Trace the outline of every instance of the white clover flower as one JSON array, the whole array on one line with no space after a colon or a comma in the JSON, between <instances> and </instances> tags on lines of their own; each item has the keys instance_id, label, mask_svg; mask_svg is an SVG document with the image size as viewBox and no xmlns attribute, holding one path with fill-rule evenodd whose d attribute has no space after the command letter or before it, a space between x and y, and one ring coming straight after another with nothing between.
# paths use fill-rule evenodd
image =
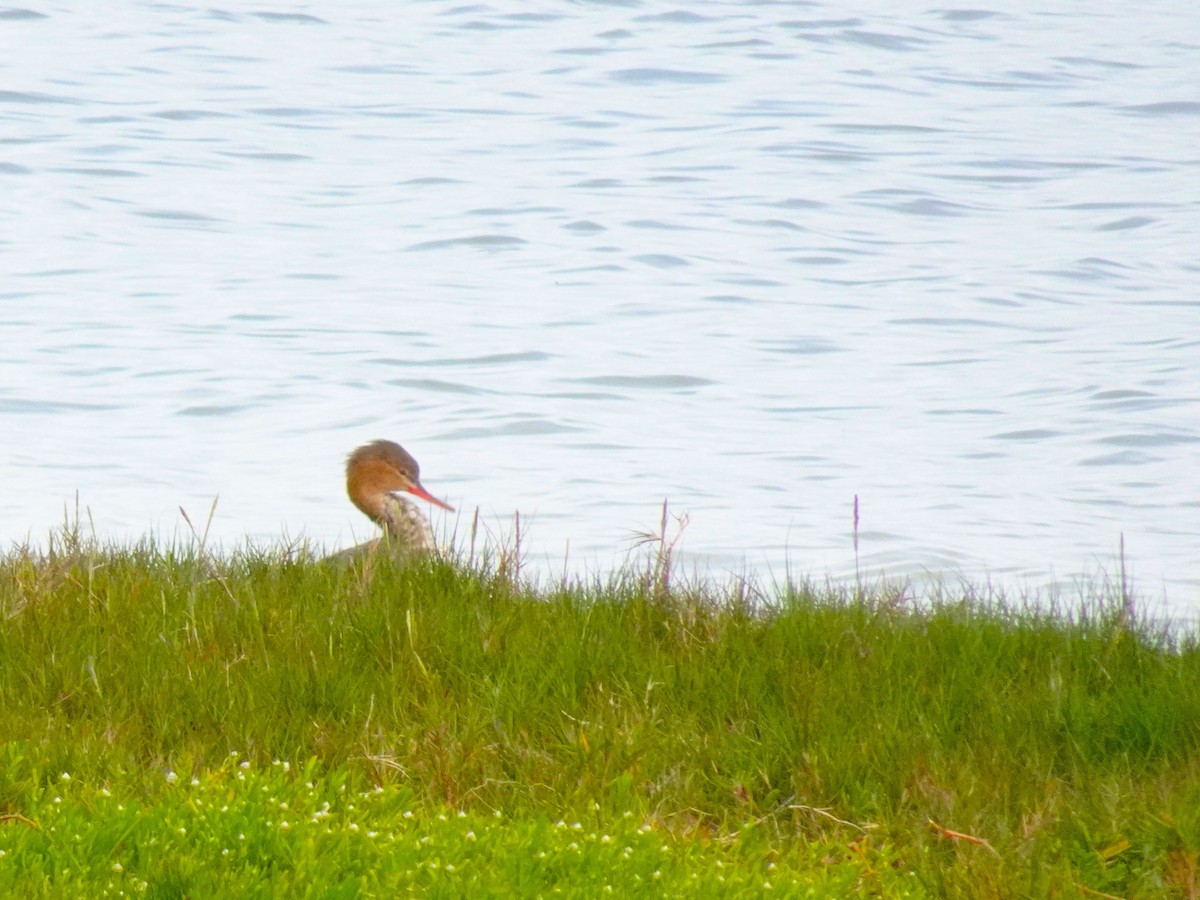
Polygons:
<instances>
[{"instance_id":1,"label":"white clover flower","mask_svg":"<svg viewBox=\"0 0 1200 900\"><path fill-rule=\"evenodd\" d=\"M60 780L64 782L69 782L71 779L70 773L63 771L60 776Z\"/></svg>"},{"instance_id":2,"label":"white clover flower","mask_svg":"<svg viewBox=\"0 0 1200 900\"><path fill-rule=\"evenodd\" d=\"M118 873L123 872L123 865L119 862L114 862L111 868L113 872Z\"/></svg>"},{"instance_id":3,"label":"white clover flower","mask_svg":"<svg viewBox=\"0 0 1200 900\"><path fill-rule=\"evenodd\" d=\"M175 771L169 770L165 776L166 782L170 785L174 785L178 780L178 776Z\"/></svg>"},{"instance_id":4,"label":"white clover flower","mask_svg":"<svg viewBox=\"0 0 1200 900\"><path fill-rule=\"evenodd\" d=\"M406 810L403 814L403 818L408 819L413 819L413 814L412 810Z\"/></svg>"}]
</instances>

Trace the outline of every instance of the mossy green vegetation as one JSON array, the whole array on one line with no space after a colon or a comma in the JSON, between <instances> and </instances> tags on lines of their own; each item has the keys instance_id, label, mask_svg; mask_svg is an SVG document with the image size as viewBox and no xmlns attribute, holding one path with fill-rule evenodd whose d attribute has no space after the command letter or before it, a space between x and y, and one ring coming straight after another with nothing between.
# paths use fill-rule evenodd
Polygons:
<instances>
[{"instance_id":1,"label":"mossy green vegetation","mask_svg":"<svg viewBox=\"0 0 1200 900\"><path fill-rule=\"evenodd\" d=\"M661 565L596 584L524 585L512 577L511 558L403 563L381 556L331 564L303 552L251 551L216 559L199 549L94 547L68 533L47 554L9 553L0 566L0 889L30 896L504 896L755 896L768 889L786 896L1194 896L1200 857L1200 652L1194 634L1131 616L1123 600L1100 597L1059 609L973 598L908 603L899 592L675 584Z\"/></svg>"}]
</instances>

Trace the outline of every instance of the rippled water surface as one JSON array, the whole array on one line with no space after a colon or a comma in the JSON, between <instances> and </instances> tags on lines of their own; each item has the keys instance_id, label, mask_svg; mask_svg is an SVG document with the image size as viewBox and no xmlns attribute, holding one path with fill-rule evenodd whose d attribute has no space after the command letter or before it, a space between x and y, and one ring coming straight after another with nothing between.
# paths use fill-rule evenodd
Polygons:
<instances>
[{"instance_id":1,"label":"rippled water surface","mask_svg":"<svg viewBox=\"0 0 1200 900\"><path fill-rule=\"evenodd\" d=\"M1040 13L964 8L730 3L448 4L265 3L258 9L170 4L41 4L0 10L0 541L40 540L77 493L104 537L177 532L180 504L199 520L219 493L213 533L225 543L303 535L335 547L373 530L343 497L344 454L376 436L401 441L421 462L426 487L500 531L519 509L532 566L604 568L623 558L634 532L655 526L663 497L691 517L682 547L712 570L842 577L853 572L852 498L860 497L860 564L871 573L920 577L929 572L1039 589L1114 568L1121 534L1137 590L1193 614L1200 603L1200 80L1200 13L1194 4L1052 5Z\"/></svg>"}]
</instances>

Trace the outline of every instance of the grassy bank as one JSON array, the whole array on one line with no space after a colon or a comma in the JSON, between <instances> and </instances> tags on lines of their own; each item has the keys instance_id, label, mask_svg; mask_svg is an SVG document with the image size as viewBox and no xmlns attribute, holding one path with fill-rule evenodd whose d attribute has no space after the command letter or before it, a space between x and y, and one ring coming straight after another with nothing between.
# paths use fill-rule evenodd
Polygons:
<instances>
[{"instance_id":1,"label":"grassy bank","mask_svg":"<svg viewBox=\"0 0 1200 900\"><path fill-rule=\"evenodd\" d=\"M1200 845L1200 655L1195 640L1128 618L1123 604L1098 599L1068 615L963 599L915 608L882 590L864 598L804 589L664 588L661 571L589 587L522 588L496 564L397 566L384 558L340 566L280 553L244 554L219 562L192 551L91 548L67 541L49 558L9 555L0 568L0 885L56 893L228 896L507 893L693 895L696 881L713 895L750 896L770 888L790 895L841 896L853 891L894 896L1195 896Z\"/></svg>"}]
</instances>

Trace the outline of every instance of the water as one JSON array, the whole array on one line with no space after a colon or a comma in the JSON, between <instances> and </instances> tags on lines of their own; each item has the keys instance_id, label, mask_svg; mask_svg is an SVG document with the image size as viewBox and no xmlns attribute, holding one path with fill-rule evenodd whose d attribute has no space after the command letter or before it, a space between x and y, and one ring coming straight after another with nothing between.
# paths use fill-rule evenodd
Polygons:
<instances>
[{"instance_id":1,"label":"water","mask_svg":"<svg viewBox=\"0 0 1200 900\"><path fill-rule=\"evenodd\" d=\"M426 487L503 533L519 509L531 567L602 569L623 559L634 533L656 527L663 497L690 519L681 547L710 570L843 577L853 572L852 498L861 500L859 563L867 573L924 579L930 574L1039 590L1114 571L1122 533L1136 590L1185 614L1200 604L1200 298L1197 294L1200 162L1200 7L1155 2L1111 11L1071 3L1035 12L791 4L408 4L264 3L257 12L181 4L47 4L0 10L0 543L42 538L78 493L104 538L185 531L177 508L201 522L219 494L212 536L226 544L304 536L334 547L372 533L344 497L340 467L350 448L379 436L401 441L422 463Z\"/></svg>"}]
</instances>

